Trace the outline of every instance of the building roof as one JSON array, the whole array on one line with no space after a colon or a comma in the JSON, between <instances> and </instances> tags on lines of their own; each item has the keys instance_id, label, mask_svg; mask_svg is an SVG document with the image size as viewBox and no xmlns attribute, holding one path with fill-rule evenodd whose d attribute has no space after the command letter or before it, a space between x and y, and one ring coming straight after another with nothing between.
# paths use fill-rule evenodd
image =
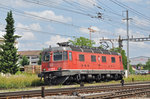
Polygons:
<instances>
[{"instance_id":1,"label":"building roof","mask_svg":"<svg viewBox=\"0 0 150 99\"><path fill-rule=\"evenodd\" d=\"M130 63L131 65L144 64L142 65L147 64L145 63L149 60L147 59L150 59L150 57L143 56L139 56L139 57L130 58Z\"/></svg>"},{"instance_id":2,"label":"building roof","mask_svg":"<svg viewBox=\"0 0 150 99\"><path fill-rule=\"evenodd\" d=\"M22 56L29 56L36 55L40 55L41 51L42 50L30 50L28 51L18 51L18 54Z\"/></svg>"}]
</instances>

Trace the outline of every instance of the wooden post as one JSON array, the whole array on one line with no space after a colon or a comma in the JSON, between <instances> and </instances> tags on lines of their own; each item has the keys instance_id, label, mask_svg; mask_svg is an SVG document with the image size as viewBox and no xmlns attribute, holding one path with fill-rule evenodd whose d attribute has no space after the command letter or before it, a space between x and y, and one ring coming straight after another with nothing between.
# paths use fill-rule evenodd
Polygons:
<instances>
[{"instance_id":1,"label":"wooden post","mask_svg":"<svg viewBox=\"0 0 150 99\"><path fill-rule=\"evenodd\" d=\"M41 97L44 98L45 96L45 87L43 85L41 88Z\"/></svg>"}]
</instances>

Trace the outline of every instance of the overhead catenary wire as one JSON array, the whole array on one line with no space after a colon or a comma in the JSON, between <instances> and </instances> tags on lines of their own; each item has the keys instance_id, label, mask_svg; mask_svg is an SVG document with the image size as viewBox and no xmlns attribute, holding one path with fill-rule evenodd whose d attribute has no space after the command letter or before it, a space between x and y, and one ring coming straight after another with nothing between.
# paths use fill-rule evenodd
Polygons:
<instances>
[{"instance_id":1,"label":"overhead catenary wire","mask_svg":"<svg viewBox=\"0 0 150 99\"><path fill-rule=\"evenodd\" d=\"M15 26L15 28L24 30L28 31L32 31L40 33L43 33L51 35L58 35L68 37L79 37L77 36L65 35L61 34L48 32L44 31L36 30L29 28L27 28ZM2 24L0 23L1 26L5 26L7 24ZM4 29L3 31L5 31Z\"/></svg>"},{"instance_id":2,"label":"overhead catenary wire","mask_svg":"<svg viewBox=\"0 0 150 99\"><path fill-rule=\"evenodd\" d=\"M34 4L42 5L42 6L50 7L51 8L52 6L48 5L47 4L45 5L44 3L38 1L38 2L32 2L31 0L29 1L29 0L23 0L29 2L29 3L34 3ZM114 27L114 25L111 24L107 22L105 23L108 24ZM92 17L92 18L98 18L91 15L90 17ZM57 8L57 7L54 7L54 8ZM66 11L69 11L65 9ZM60 10L62 10L61 8ZM94 4L93 4L94 7ZM91 3L93 3L91 2ZM85 14L87 16L87 15ZM115 26L117 26L115 25ZM44 4L44 5L43 4ZM73 13L74 13L74 12ZM102 21L103 21L103 20ZM107 20L108 21L108 20ZM115 24L116 24L116 23ZM119 26L119 25L118 26ZM99 32L99 31L98 32Z\"/></svg>"},{"instance_id":3,"label":"overhead catenary wire","mask_svg":"<svg viewBox=\"0 0 150 99\"><path fill-rule=\"evenodd\" d=\"M90 17L93 17L93 15L85 13L78 11L73 10L65 8L61 8L57 7L51 5L51 6L46 3L38 2L26 0L24 0L24 1L35 4L40 5L42 5L48 7L57 9L66 11L78 14Z\"/></svg>"},{"instance_id":4,"label":"overhead catenary wire","mask_svg":"<svg viewBox=\"0 0 150 99\"><path fill-rule=\"evenodd\" d=\"M136 10L122 3L117 0L110 0L110 1L119 6L125 9L127 9L133 13L138 15L146 19L146 20L150 21L150 17L147 16Z\"/></svg>"},{"instance_id":5,"label":"overhead catenary wire","mask_svg":"<svg viewBox=\"0 0 150 99\"><path fill-rule=\"evenodd\" d=\"M120 24L120 22L119 21L118 22L116 20L109 17L106 15L106 17L104 18L104 20L101 21L103 21L106 22L106 24L108 24L114 27L114 26L120 27L120 25L117 25L117 24ZM42 20L46 20L47 21L47 18L43 18L43 17L40 18L39 16L36 15L27 15L31 13L24 12L22 11L22 13L19 13L19 14L21 14L26 17L26 16L29 16L34 18L38 18ZM79 25L69 24L69 23L65 23L65 22L58 22L58 23L60 23L65 25L72 26L77 28L83 28L84 27L78 26ZM49 21L57 22L56 20L50 20L50 19L48 19ZM97 31L102 33L102 31ZM29 1L29 0L25 0L25 1ZM6 8L8 8L8 6ZM11 10L11 9L8 9ZM116 25L113 25L116 24ZM86 28L86 29L88 29ZM38 5L39 5L39 4ZM94 6L94 5L93 5ZM50 7L50 6L49 6ZM10 7L9 7L10 8ZM18 11L18 10L17 10ZM105 10L106 11L106 10ZM71 11L70 11L71 12ZM18 12L17 12L18 13ZM87 16L87 15L86 15ZM121 16L120 16L121 17ZM110 18L110 19L109 18Z\"/></svg>"},{"instance_id":6,"label":"overhead catenary wire","mask_svg":"<svg viewBox=\"0 0 150 99\"><path fill-rule=\"evenodd\" d=\"M70 2L66 0L63 0L64 2L68 4L73 8L77 9L77 10L85 12L83 13L88 12L92 14L96 14L96 11L94 11L90 9L89 8L88 6L81 4L77 3L79 2L73 2L75 1Z\"/></svg>"}]
</instances>

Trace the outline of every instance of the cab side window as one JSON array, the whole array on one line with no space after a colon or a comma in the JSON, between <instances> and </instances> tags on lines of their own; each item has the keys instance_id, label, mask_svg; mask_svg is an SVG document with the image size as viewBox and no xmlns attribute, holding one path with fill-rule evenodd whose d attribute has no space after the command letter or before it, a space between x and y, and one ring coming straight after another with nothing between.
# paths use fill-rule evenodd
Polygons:
<instances>
[{"instance_id":1,"label":"cab side window","mask_svg":"<svg viewBox=\"0 0 150 99\"><path fill-rule=\"evenodd\" d=\"M84 61L85 59L83 54L79 54L79 61Z\"/></svg>"},{"instance_id":2,"label":"cab side window","mask_svg":"<svg viewBox=\"0 0 150 99\"><path fill-rule=\"evenodd\" d=\"M69 52L69 60L72 60L72 52Z\"/></svg>"},{"instance_id":3,"label":"cab side window","mask_svg":"<svg viewBox=\"0 0 150 99\"><path fill-rule=\"evenodd\" d=\"M91 62L96 62L96 56L95 55L91 55Z\"/></svg>"},{"instance_id":4,"label":"cab side window","mask_svg":"<svg viewBox=\"0 0 150 99\"><path fill-rule=\"evenodd\" d=\"M44 53L43 56L43 61L49 61L50 59L50 54L48 53Z\"/></svg>"},{"instance_id":5,"label":"cab side window","mask_svg":"<svg viewBox=\"0 0 150 99\"><path fill-rule=\"evenodd\" d=\"M115 57L111 57L111 62L114 63L115 63Z\"/></svg>"}]
</instances>

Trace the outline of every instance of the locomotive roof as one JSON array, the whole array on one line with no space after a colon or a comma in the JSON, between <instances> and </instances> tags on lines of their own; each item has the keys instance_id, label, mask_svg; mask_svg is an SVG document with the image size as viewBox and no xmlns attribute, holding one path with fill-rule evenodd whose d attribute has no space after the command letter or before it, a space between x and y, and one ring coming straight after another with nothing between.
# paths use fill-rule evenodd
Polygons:
<instances>
[{"instance_id":1,"label":"locomotive roof","mask_svg":"<svg viewBox=\"0 0 150 99\"><path fill-rule=\"evenodd\" d=\"M117 52L111 51L106 50L97 48L93 48L82 46L61 46L57 47L53 47L51 49L51 47L43 50L44 52L51 51L63 51L68 50L82 52L96 53L106 54L117 55L119 55Z\"/></svg>"}]
</instances>

